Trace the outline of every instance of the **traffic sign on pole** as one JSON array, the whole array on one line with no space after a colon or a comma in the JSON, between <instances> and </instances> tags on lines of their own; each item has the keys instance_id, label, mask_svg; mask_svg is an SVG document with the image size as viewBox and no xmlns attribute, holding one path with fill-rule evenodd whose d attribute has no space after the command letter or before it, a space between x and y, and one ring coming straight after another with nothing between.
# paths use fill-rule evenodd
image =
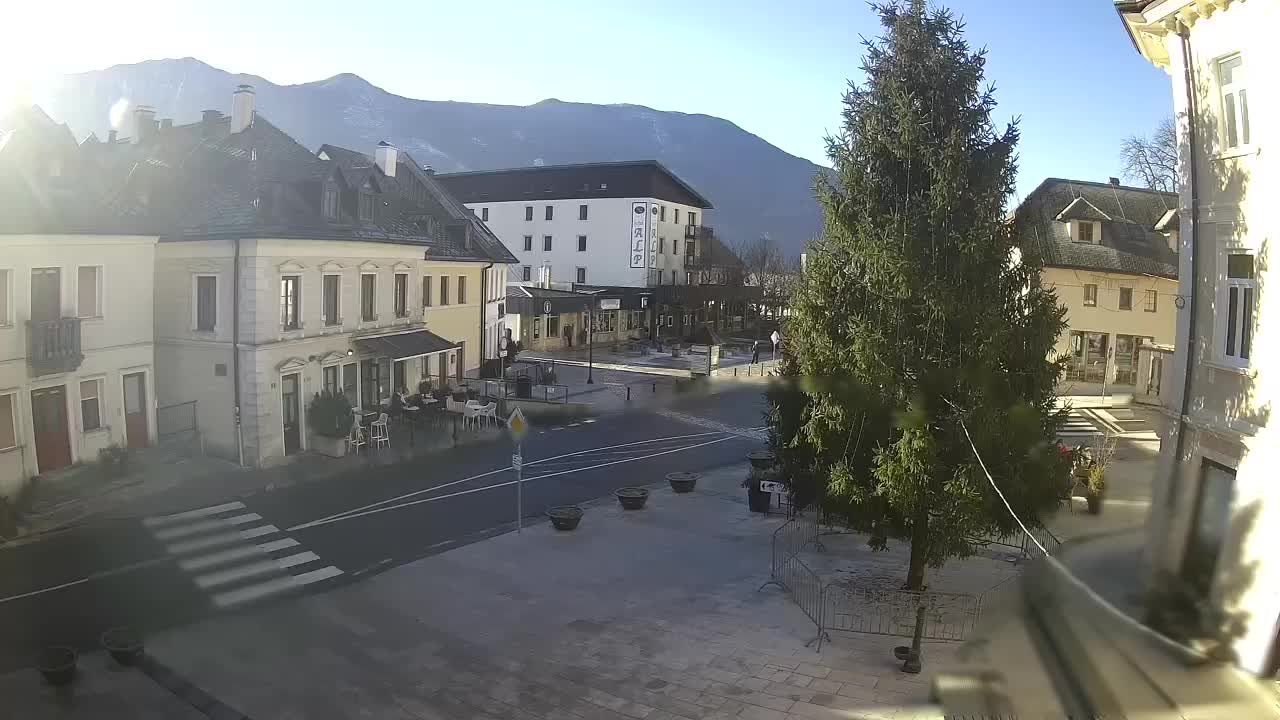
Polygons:
<instances>
[{"instance_id":1,"label":"traffic sign on pole","mask_svg":"<svg viewBox=\"0 0 1280 720\"><path fill-rule=\"evenodd\" d=\"M529 426L520 408L516 407L510 415L507 421L507 427L513 439L518 445L528 433Z\"/></svg>"},{"instance_id":2,"label":"traffic sign on pole","mask_svg":"<svg viewBox=\"0 0 1280 720\"><path fill-rule=\"evenodd\" d=\"M517 452L512 455L511 460L512 465L513 469L518 471L522 470L522 455Z\"/></svg>"}]
</instances>

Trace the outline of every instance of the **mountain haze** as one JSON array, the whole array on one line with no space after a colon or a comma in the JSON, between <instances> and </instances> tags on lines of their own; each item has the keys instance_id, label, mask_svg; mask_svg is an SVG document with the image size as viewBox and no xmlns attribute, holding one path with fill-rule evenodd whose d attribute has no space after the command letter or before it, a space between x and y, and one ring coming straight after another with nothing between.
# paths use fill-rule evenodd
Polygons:
<instances>
[{"instance_id":1,"label":"mountain haze","mask_svg":"<svg viewBox=\"0 0 1280 720\"><path fill-rule=\"evenodd\" d=\"M348 72L317 82L280 86L257 76L225 72L192 58L150 61L65 76L38 102L54 119L68 123L79 139L92 131L105 140L110 108L121 99L155 107L157 118L172 118L178 124L196 121L205 108L230 113L231 93L237 84L248 83L256 88L256 109L311 149L325 142L371 153L377 141L388 140L440 172L601 161L657 159L709 199L716 208L708 220L728 244L768 233L792 256L821 228L820 211L810 191L818 165L789 154L722 118L657 110L635 105L602 105L545 100L530 106L518 106L410 99L389 93Z\"/></svg>"}]
</instances>

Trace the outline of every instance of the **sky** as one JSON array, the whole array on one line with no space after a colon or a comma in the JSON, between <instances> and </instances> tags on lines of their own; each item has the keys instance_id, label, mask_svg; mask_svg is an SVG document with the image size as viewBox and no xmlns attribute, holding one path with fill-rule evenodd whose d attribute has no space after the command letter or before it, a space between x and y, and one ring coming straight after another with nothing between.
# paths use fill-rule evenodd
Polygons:
<instances>
[{"instance_id":1,"label":"sky","mask_svg":"<svg viewBox=\"0 0 1280 720\"><path fill-rule=\"evenodd\" d=\"M594 103L627 103L725 118L790 153L827 165L823 136L839 127L842 94L850 81L861 80L862 39L880 33L876 14L861 0L736 0L730 3L695 0L650 0L646 3L506 0L475 2L420 0L341 1L243 0L131 0L125 4L64 0L0 9L0 102L19 98L56 75L157 58L193 56L224 70L256 74L278 84L302 83L350 71L391 92L415 98L525 105L547 98ZM969 44L988 49L987 79L996 86L998 124L1021 118L1019 196L1050 176L1100 181L1119 174L1119 142L1131 133L1149 133L1171 110L1171 79L1135 52L1109 0L953 0L944 4L966 20Z\"/></svg>"}]
</instances>

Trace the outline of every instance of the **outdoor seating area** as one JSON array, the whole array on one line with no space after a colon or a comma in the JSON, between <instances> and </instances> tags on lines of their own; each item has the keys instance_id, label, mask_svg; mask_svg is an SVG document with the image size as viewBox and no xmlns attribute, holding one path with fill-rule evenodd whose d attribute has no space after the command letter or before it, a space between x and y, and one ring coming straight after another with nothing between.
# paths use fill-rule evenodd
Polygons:
<instances>
[{"instance_id":1,"label":"outdoor seating area","mask_svg":"<svg viewBox=\"0 0 1280 720\"><path fill-rule=\"evenodd\" d=\"M352 424L347 439L347 454L358 454L377 451L382 449L411 447L430 439L431 434L452 433L456 423L459 430L474 431L497 426L499 422L497 401L477 398L475 392L451 388L423 394L394 393L390 401L384 401L377 406L352 409Z\"/></svg>"}]
</instances>

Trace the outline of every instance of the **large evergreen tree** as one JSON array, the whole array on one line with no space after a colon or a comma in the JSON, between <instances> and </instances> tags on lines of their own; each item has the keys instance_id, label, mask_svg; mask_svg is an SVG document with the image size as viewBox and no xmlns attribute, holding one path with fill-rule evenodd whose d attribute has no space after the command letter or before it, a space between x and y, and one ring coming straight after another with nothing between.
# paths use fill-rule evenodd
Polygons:
<instances>
[{"instance_id":1,"label":"large evergreen tree","mask_svg":"<svg viewBox=\"0 0 1280 720\"><path fill-rule=\"evenodd\" d=\"M984 51L972 51L963 39L963 25L945 10L932 10L917 1L877 6L884 36L866 43L863 84L851 84L844 100L842 131L826 141L834 170L819 177L816 190L825 215L824 235L809 246L806 272L792 300L793 313L784 332L784 374L797 382L770 392L770 439L800 501L818 499L828 514L870 534L872 546L882 550L893 537L911 542L906 589L924 589L926 568L973 552L973 539L1013 532L1014 520L988 481L964 429L1014 511L1030 526L1056 502L1067 471L1053 440L1061 418L1053 400L1060 365L1047 359L1065 322L1053 292L1040 286L1037 259L1021 248L1004 208L1014 188L1016 125L997 131L989 117L995 106L992 88L983 86Z\"/></svg>"}]
</instances>

